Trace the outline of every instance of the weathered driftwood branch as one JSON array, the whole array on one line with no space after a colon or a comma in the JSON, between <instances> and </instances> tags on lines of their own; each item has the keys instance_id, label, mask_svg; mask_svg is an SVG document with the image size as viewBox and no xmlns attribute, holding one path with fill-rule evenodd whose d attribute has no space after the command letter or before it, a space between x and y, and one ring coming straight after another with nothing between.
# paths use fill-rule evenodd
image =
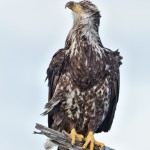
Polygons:
<instances>
[{"instance_id":1,"label":"weathered driftwood branch","mask_svg":"<svg viewBox=\"0 0 150 150\"><path fill-rule=\"evenodd\" d=\"M34 130L34 134L41 134L46 136L51 139L51 141L57 145L61 146L68 149L79 150L85 150L82 147L82 146L84 142L84 139L81 143L77 138L75 143L76 144L72 146L71 143L71 138L68 136L67 136L65 132L62 133L54 130L50 128L48 128L42 125L38 124L36 124L35 128L41 131L39 132L35 132ZM105 146L104 148L95 147L94 150L115 150L111 148ZM88 150L90 149L85 149Z\"/></svg>"}]
</instances>

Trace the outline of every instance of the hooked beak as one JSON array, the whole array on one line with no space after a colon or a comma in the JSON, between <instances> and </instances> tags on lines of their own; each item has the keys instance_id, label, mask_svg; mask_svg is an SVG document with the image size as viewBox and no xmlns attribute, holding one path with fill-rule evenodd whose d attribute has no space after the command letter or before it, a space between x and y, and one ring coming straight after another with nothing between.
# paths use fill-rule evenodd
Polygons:
<instances>
[{"instance_id":1,"label":"hooked beak","mask_svg":"<svg viewBox=\"0 0 150 150\"><path fill-rule=\"evenodd\" d=\"M76 3L76 2L71 1L69 2L65 5L65 8L68 8L74 11L79 13L83 13L84 12L80 5L81 4Z\"/></svg>"}]
</instances>

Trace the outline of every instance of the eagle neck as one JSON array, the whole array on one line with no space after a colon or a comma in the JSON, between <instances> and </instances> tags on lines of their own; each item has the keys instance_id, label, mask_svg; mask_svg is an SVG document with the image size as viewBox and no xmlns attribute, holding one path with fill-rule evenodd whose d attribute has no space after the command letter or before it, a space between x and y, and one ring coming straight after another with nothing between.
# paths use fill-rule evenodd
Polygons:
<instances>
[{"instance_id":1,"label":"eagle neck","mask_svg":"<svg viewBox=\"0 0 150 150\"><path fill-rule=\"evenodd\" d=\"M74 20L73 26L71 30L68 35L67 40L66 38L66 43L65 47L70 48L71 45L78 44L83 44L82 46L84 47L84 42L87 42L91 45L94 44L95 46L95 44L101 47L103 47L99 34L100 15L99 12L96 13L90 16L78 17L75 19ZM84 41L83 40L84 38Z\"/></svg>"}]
</instances>

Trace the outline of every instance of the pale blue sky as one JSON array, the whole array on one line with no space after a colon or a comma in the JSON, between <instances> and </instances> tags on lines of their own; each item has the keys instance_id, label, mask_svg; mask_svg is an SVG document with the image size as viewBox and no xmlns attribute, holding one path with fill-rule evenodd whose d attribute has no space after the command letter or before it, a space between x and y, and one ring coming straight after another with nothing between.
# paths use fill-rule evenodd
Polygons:
<instances>
[{"instance_id":1,"label":"pale blue sky","mask_svg":"<svg viewBox=\"0 0 150 150\"><path fill-rule=\"evenodd\" d=\"M47 118L39 115L43 112L44 105L47 101L47 85L44 81L46 75L46 71L52 56L58 49L63 47L65 39L72 25L72 17L70 9L65 9L65 4L69 1L65 0L0 0L0 85L0 127L1 131L0 136L0 150L44 150L43 145L45 141L45 137L32 134L36 122L47 125ZM109 133L101 134L96 135L96 138L117 150L133 150L148 149L149 145L150 123L150 78L150 45L150 0L127 0L123 1L117 0L93 0L97 5L101 11L102 16L101 21L100 33L103 44L107 47L114 50L119 48L121 54L124 58L121 68L121 92L116 114L112 128Z\"/></svg>"}]
</instances>

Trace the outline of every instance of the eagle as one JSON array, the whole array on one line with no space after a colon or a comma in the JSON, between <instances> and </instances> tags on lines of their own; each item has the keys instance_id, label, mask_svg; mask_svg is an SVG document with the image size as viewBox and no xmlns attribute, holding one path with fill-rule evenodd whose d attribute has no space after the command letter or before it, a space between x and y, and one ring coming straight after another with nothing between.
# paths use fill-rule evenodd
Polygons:
<instances>
[{"instance_id":1,"label":"eagle","mask_svg":"<svg viewBox=\"0 0 150 150\"><path fill-rule=\"evenodd\" d=\"M89 146L91 150L93 150L95 145L100 147L104 147L104 144L95 140L94 137L94 133L107 132L110 130L113 121L118 100L119 96L119 92L120 78L119 68L122 63L121 60L122 58L118 50L113 51L103 46L99 34L100 16L101 18L100 12L95 4L88 0L83 0L79 2L71 1L67 3L65 7L70 9L73 13L73 25L66 39L64 48L58 50L54 55L47 70L48 88L49 86L48 98L48 102L45 106L45 111L42 115L48 115L48 127L61 132L64 130L69 133L69 135L71 138L71 144L74 145L75 143L75 138L81 140L85 137L85 142L82 148L86 148Z\"/></svg>"}]
</instances>

